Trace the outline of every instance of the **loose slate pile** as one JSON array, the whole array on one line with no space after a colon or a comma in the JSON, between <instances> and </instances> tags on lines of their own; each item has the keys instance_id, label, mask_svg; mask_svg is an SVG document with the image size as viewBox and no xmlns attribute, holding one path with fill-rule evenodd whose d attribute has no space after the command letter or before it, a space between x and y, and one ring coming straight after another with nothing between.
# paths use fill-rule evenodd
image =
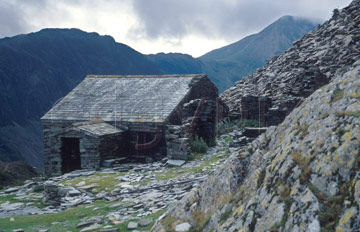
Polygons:
<instances>
[{"instance_id":1,"label":"loose slate pile","mask_svg":"<svg viewBox=\"0 0 360 232\"><path fill-rule=\"evenodd\" d=\"M262 68L260 68L253 74L236 83L235 86L227 90L222 94L221 98L230 108L231 112L239 112L241 108L241 99L245 96L264 96L272 98L273 107L287 108L288 113L293 109L305 98L312 94L316 89L329 82L332 77L337 73L342 72L350 65L360 58L360 48L359 44L360 36L360 16L359 14L360 2L356 0L349 6L340 11L335 11L332 18L299 40L294 42L292 47L282 54L273 58Z\"/></svg>"}]
</instances>

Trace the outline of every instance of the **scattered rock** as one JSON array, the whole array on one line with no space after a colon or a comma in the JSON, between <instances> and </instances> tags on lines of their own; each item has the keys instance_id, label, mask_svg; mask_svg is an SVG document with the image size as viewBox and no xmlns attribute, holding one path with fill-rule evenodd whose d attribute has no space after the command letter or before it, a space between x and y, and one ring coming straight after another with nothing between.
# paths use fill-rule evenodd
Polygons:
<instances>
[{"instance_id":1,"label":"scattered rock","mask_svg":"<svg viewBox=\"0 0 360 232\"><path fill-rule=\"evenodd\" d=\"M178 232L186 232L190 230L191 226L192 225L186 222L185 222L177 225L176 226L175 231Z\"/></svg>"},{"instance_id":2,"label":"scattered rock","mask_svg":"<svg viewBox=\"0 0 360 232\"><path fill-rule=\"evenodd\" d=\"M100 232L119 232L119 229L117 228L104 228L106 229L101 229Z\"/></svg>"},{"instance_id":3,"label":"scattered rock","mask_svg":"<svg viewBox=\"0 0 360 232\"><path fill-rule=\"evenodd\" d=\"M80 232L85 232L97 230L101 228L101 225L99 224L95 224L91 225L87 227L82 229Z\"/></svg>"},{"instance_id":4,"label":"scattered rock","mask_svg":"<svg viewBox=\"0 0 360 232\"><path fill-rule=\"evenodd\" d=\"M3 192L7 194L16 192L20 189L16 187L12 187L7 189Z\"/></svg>"},{"instance_id":5,"label":"scattered rock","mask_svg":"<svg viewBox=\"0 0 360 232\"><path fill-rule=\"evenodd\" d=\"M139 226L144 227L145 227L151 224L153 220L151 219L153 218L145 218L147 219L143 219L138 222Z\"/></svg>"},{"instance_id":6,"label":"scattered rock","mask_svg":"<svg viewBox=\"0 0 360 232\"><path fill-rule=\"evenodd\" d=\"M183 165L185 162L185 160L175 160L171 159L167 161L167 164L171 166L175 166L179 167Z\"/></svg>"},{"instance_id":7,"label":"scattered rock","mask_svg":"<svg viewBox=\"0 0 360 232\"><path fill-rule=\"evenodd\" d=\"M128 224L127 229L131 230L132 229L136 229L138 227L138 223L136 222L132 222L131 220Z\"/></svg>"}]
</instances>

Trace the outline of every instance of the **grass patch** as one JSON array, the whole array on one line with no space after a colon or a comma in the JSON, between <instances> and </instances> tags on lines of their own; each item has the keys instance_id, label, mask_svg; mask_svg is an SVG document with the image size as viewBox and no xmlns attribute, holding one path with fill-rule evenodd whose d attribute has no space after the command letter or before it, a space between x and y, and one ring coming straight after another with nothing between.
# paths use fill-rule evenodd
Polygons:
<instances>
[{"instance_id":1,"label":"grass patch","mask_svg":"<svg viewBox=\"0 0 360 232\"><path fill-rule=\"evenodd\" d=\"M257 120L241 120L238 125L239 128L242 129L246 127L261 127L265 125L259 125L259 121Z\"/></svg>"},{"instance_id":2,"label":"grass patch","mask_svg":"<svg viewBox=\"0 0 360 232\"><path fill-rule=\"evenodd\" d=\"M59 232L69 230L77 231L76 226L82 218L94 216L104 215L108 210L108 203L104 201L98 201L92 204L95 207L99 207L99 210L95 211L85 206L81 206L76 208L66 210L59 213L53 214L36 215L26 216L13 216L15 221L10 222L9 218L0 219L0 224L3 228L1 229L12 230L21 228L28 232L36 231L36 232L40 229L45 228L49 229L50 231ZM59 224L51 224L55 222Z\"/></svg>"},{"instance_id":3,"label":"grass patch","mask_svg":"<svg viewBox=\"0 0 360 232\"><path fill-rule=\"evenodd\" d=\"M207 144L202 137L195 136L193 140L191 141L190 142L190 148L192 152L199 153L203 154L207 152L209 148Z\"/></svg>"},{"instance_id":4,"label":"grass patch","mask_svg":"<svg viewBox=\"0 0 360 232\"><path fill-rule=\"evenodd\" d=\"M335 90L335 91L331 97L331 102L335 102L342 99L344 96L344 91L339 89Z\"/></svg>"},{"instance_id":5,"label":"grass patch","mask_svg":"<svg viewBox=\"0 0 360 232\"><path fill-rule=\"evenodd\" d=\"M264 169L262 169L257 180L257 188L258 188L263 184L266 173L265 167Z\"/></svg>"},{"instance_id":6,"label":"grass patch","mask_svg":"<svg viewBox=\"0 0 360 232\"><path fill-rule=\"evenodd\" d=\"M284 203L284 214L279 225L280 227L284 228L289 214L291 205L293 201L290 196L290 189L287 185L281 184L282 185L278 186L277 191L280 197L280 201Z\"/></svg>"},{"instance_id":7,"label":"grass patch","mask_svg":"<svg viewBox=\"0 0 360 232\"><path fill-rule=\"evenodd\" d=\"M308 134L308 131L309 125L296 125L295 129L297 129L297 133L296 131L295 135L299 135L299 138L302 139Z\"/></svg>"},{"instance_id":8,"label":"grass patch","mask_svg":"<svg viewBox=\"0 0 360 232\"><path fill-rule=\"evenodd\" d=\"M233 142L233 137L231 136L226 136L224 139L224 140L226 144L231 144L229 143Z\"/></svg>"},{"instance_id":9,"label":"grass patch","mask_svg":"<svg viewBox=\"0 0 360 232\"><path fill-rule=\"evenodd\" d=\"M102 201L97 201L90 205L85 205L70 209L54 214L35 215L21 216L13 216L15 221L10 222L9 218L4 218L0 220L1 229L10 231L21 228L28 232L38 232L38 230L46 228L53 232L73 231L77 231L81 230L75 226L84 218L89 218L95 216L102 216L112 211L109 207L112 203L101 200ZM111 221L104 219L105 223L101 225L104 226L111 225L115 228L119 228L121 232L122 231L128 231L127 226L128 222L124 222L117 225L113 225ZM146 230L150 230L157 218L161 216L165 211L165 209L148 216L144 218L153 218L153 223L146 227L140 228ZM135 219L131 221L138 221L141 219ZM97 210L93 210L94 208L98 208ZM56 222L56 224L52 223Z\"/></svg>"},{"instance_id":10,"label":"grass patch","mask_svg":"<svg viewBox=\"0 0 360 232\"><path fill-rule=\"evenodd\" d=\"M314 185L310 183L308 187L319 200L320 204L320 211L318 216L322 231L335 231L336 226L340 218L341 213L343 210L343 205L345 200L348 200L350 202L354 202L354 186L352 185L352 181L346 181L348 182L339 183L339 192L334 196L329 197L324 194Z\"/></svg>"},{"instance_id":11,"label":"grass patch","mask_svg":"<svg viewBox=\"0 0 360 232\"><path fill-rule=\"evenodd\" d=\"M229 156L231 154L228 149L223 149L216 154L205 158L202 162L201 165L189 168L177 167L173 167L163 172L159 173L152 173L150 174L155 175L155 179L158 181L162 181L180 177L190 173L191 174L196 174L202 172L202 170L211 167L211 163L212 165L225 156ZM148 179L137 182L133 182L132 184L137 185L144 185L148 184L148 183L153 180ZM202 154L196 153L195 154L195 159L203 159L204 157Z\"/></svg>"},{"instance_id":12,"label":"grass patch","mask_svg":"<svg viewBox=\"0 0 360 232\"><path fill-rule=\"evenodd\" d=\"M75 186L81 182L81 181L85 181L85 185L96 184L97 186L92 189L92 192L96 192L95 193L103 191L108 191L108 192L113 190L117 187L115 186L120 183L120 181L116 179L116 177L128 174L128 172L124 172L120 173L107 174L103 173L96 173L93 175L85 177L78 177L73 179L69 181L64 181L60 183L66 185L71 186Z\"/></svg>"},{"instance_id":13,"label":"grass patch","mask_svg":"<svg viewBox=\"0 0 360 232\"><path fill-rule=\"evenodd\" d=\"M206 215L201 211L198 209L193 212L192 213L192 217L195 223L196 224L192 226L190 230L190 232L196 232L203 231L204 228L210 219L212 214Z\"/></svg>"},{"instance_id":14,"label":"grass patch","mask_svg":"<svg viewBox=\"0 0 360 232\"><path fill-rule=\"evenodd\" d=\"M336 111L335 114L338 117L343 117L347 116L352 117L360 117L360 111Z\"/></svg>"},{"instance_id":15,"label":"grass patch","mask_svg":"<svg viewBox=\"0 0 360 232\"><path fill-rule=\"evenodd\" d=\"M0 204L2 204L6 202L15 203L25 203L23 204L33 203L30 205L40 208L44 208L45 206L42 202L42 197L40 198L38 198L32 194L27 195L26 200L16 199L16 194L11 194L6 196L0 197Z\"/></svg>"},{"instance_id":16,"label":"grass patch","mask_svg":"<svg viewBox=\"0 0 360 232\"><path fill-rule=\"evenodd\" d=\"M237 122L235 121L226 121L228 122L220 123L217 124L215 129L216 135L221 136L219 135L225 134L231 132L235 129L237 128Z\"/></svg>"},{"instance_id":17,"label":"grass patch","mask_svg":"<svg viewBox=\"0 0 360 232\"><path fill-rule=\"evenodd\" d=\"M350 97L352 98L359 99L360 99L360 90L356 90L358 91L351 93Z\"/></svg>"},{"instance_id":18,"label":"grass patch","mask_svg":"<svg viewBox=\"0 0 360 232\"><path fill-rule=\"evenodd\" d=\"M309 168L310 158L301 157L303 156L297 151L293 151L291 154L292 158L302 171L301 175L300 176L300 183L303 184L307 183L310 177L311 173L311 169Z\"/></svg>"},{"instance_id":19,"label":"grass patch","mask_svg":"<svg viewBox=\"0 0 360 232\"><path fill-rule=\"evenodd\" d=\"M220 224L224 223L232 214L233 211L231 206L228 206L225 211L225 212L221 214L220 219Z\"/></svg>"}]
</instances>

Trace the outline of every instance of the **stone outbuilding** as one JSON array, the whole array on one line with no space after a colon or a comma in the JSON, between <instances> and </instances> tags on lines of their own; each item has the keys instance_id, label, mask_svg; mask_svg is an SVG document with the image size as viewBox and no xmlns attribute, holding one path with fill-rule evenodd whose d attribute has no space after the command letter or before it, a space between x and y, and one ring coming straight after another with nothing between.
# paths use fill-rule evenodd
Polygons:
<instances>
[{"instance_id":1,"label":"stone outbuilding","mask_svg":"<svg viewBox=\"0 0 360 232\"><path fill-rule=\"evenodd\" d=\"M201 137L210 145L214 143L216 121L221 113L217 111L218 98L218 92L216 87L205 74L196 74L192 75L115 76L105 75L89 75L76 87L42 117L44 141L45 170L46 176L57 176L78 169L97 169L108 159L127 157L142 159L160 159L167 156L171 159L181 159L186 160L189 152L188 147L189 141L195 134Z\"/></svg>"}]
</instances>

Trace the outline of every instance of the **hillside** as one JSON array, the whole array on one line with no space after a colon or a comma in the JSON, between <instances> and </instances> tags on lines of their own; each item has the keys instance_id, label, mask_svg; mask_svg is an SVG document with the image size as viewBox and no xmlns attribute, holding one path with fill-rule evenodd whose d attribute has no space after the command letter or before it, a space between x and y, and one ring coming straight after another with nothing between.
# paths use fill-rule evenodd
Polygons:
<instances>
[{"instance_id":1,"label":"hillside","mask_svg":"<svg viewBox=\"0 0 360 232\"><path fill-rule=\"evenodd\" d=\"M241 40L229 45L212 51L200 57L199 60L203 62L204 66L203 68L204 72L208 74L217 85L221 92L226 89L232 86L235 82L252 73L258 68L263 66L270 58L283 52L292 45L293 42L301 37L309 31L315 28L316 24L308 20L296 18L292 16L284 16L279 19L258 33L248 36Z\"/></svg>"},{"instance_id":2,"label":"hillside","mask_svg":"<svg viewBox=\"0 0 360 232\"><path fill-rule=\"evenodd\" d=\"M39 119L54 104L56 100L64 96L88 74L154 74L161 73L157 66L141 54L126 45L117 43L109 36L100 36L96 33L88 33L75 29L45 29L38 32L0 40L0 127L0 160L5 161L24 160L37 167L41 167L43 162L42 153L42 131Z\"/></svg>"},{"instance_id":3,"label":"hillside","mask_svg":"<svg viewBox=\"0 0 360 232\"><path fill-rule=\"evenodd\" d=\"M234 100L245 92L262 89L264 83L275 83L281 79L289 83L289 91L301 92L304 83L314 82L318 78L323 78L323 75L300 71L297 54L303 58L300 64L318 66L328 80L322 87L313 84L300 95L299 104L286 118L282 124L268 128L266 132L246 147L237 152L233 152L231 157L216 174L168 210L166 216L157 223L153 231L172 231L178 225L191 227L195 231L358 231L360 227L360 149L360 55L360 30L360 0L355 0L320 27L298 41L288 51L273 59L263 68L228 91L225 95ZM292 96L275 89L269 96L287 98ZM269 70L278 71L270 75L265 75ZM243 83L252 83L249 87ZM304 73L310 76L310 81Z\"/></svg>"}]
</instances>

